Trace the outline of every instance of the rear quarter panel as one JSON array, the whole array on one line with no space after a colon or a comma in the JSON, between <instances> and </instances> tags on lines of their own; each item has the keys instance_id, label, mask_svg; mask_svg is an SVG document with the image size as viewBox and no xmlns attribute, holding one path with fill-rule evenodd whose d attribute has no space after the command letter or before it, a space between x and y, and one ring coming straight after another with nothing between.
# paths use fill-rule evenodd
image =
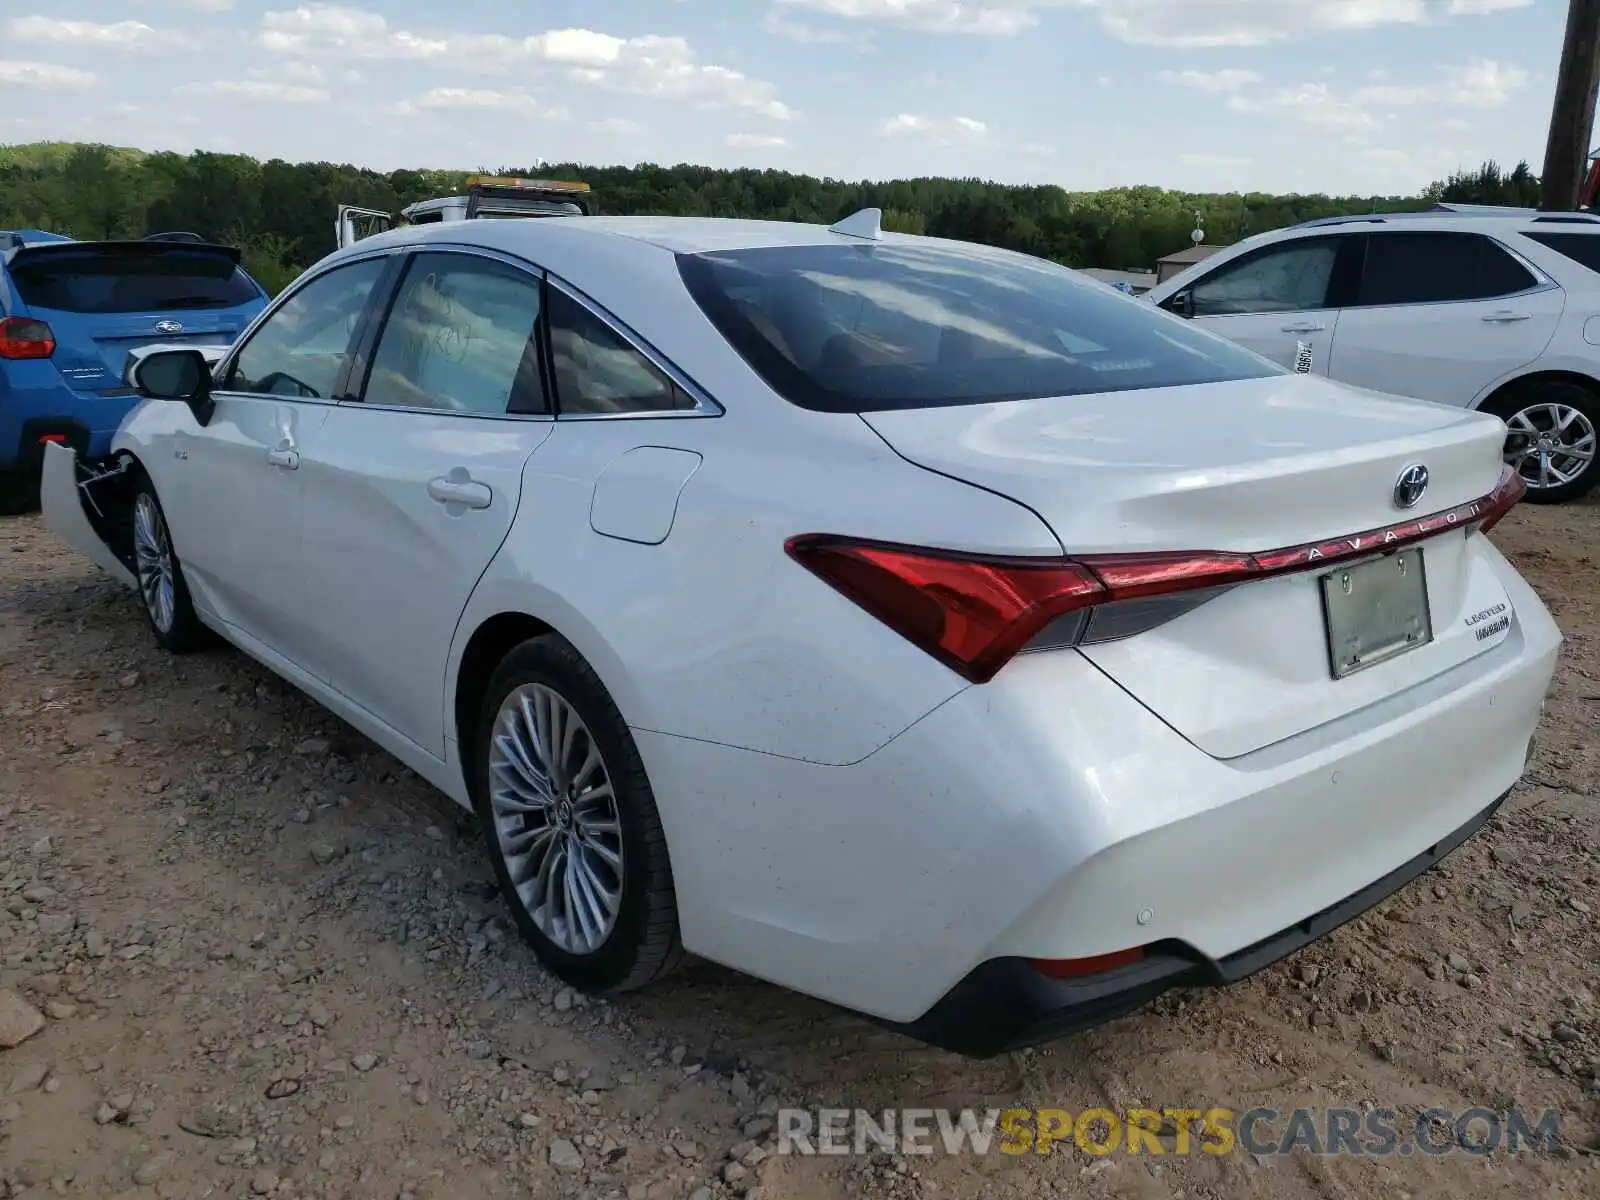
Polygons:
<instances>
[{"instance_id":1,"label":"rear quarter panel","mask_svg":"<svg viewBox=\"0 0 1600 1200\"><path fill-rule=\"evenodd\" d=\"M521 612L544 621L573 642L602 678L630 726L827 764L857 762L967 685L963 679L854 605L786 556L784 542L796 533L833 532L895 541L1023 554L1059 554L1059 543L1039 518L1012 501L914 467L897 457L855 416L760 410L754 399L717 418L560 423L526 468L521 505L512 532L470 601L455 638L446 703L450 704L462 652L474 629L499 612ZM589 521L596 480L607 465L639 444L693 450L704 459L682 490L669 537L654 546L596 534Z\"/></svg>"}]
</instances>

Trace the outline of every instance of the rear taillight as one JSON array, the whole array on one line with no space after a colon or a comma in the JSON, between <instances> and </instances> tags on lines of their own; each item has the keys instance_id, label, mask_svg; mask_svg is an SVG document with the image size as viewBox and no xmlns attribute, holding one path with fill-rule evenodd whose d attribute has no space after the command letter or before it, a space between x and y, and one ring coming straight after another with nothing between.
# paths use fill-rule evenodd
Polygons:
<instances>
[{"instance_id":1,"label":"rear taillight","mask_svg":"<svg viewBox=\"0 0 1600 1200\"><path fill-rule=\"evenodd\" d=\"M969 556L821 536L792 537L785 546L791 556L871 614L973 682L987 681L1033 637L1060 616L1091 603L1103 587L1088 570L1068 560Z\"/></svg>"},{"instance_id":2,"label":"rear taillight","mask_svg":"<svg viewBox=\"0 0 1600 1200\"><path fill-rule=\"evenodd\" d=\"M816 534L791 537L784 546L789 555L856 604L973 683L985 683L1018 653L1118 640L1160 626L1239 584L1322 568L1337 561L1372 556L1452 530L1490 529L1521 498L1526 484L1508 467L1493 492L1478 500L1425 517L1332 540L1255 553L1216 551L1107 554L1052 558L978 555Z\"/></svg>"},{"instance_id":3,"label":"rear taillight","mask_svg":"<svg viewBox=\"0 0 1600 1200\"><path fill-rule=\"evenodd\" d=\"M0 359L46 359L53 355L56 345L53 333L45 322L30 318L12 317L0 320Z\"/></svg>"},{"instance_id":4,"label":"rear taillight","mask_svg":"<svg viewBox=\"0 0 1600 1200\"><path fill-rule=\"evenodd\" d=\"M1503 473L1499 486L1482 502L1484 510L1478 521L1479 531L1487 533L1522 499L1526 492L1526 482L1516 470L1509 468Z\"/></svg>"}]
</instances>

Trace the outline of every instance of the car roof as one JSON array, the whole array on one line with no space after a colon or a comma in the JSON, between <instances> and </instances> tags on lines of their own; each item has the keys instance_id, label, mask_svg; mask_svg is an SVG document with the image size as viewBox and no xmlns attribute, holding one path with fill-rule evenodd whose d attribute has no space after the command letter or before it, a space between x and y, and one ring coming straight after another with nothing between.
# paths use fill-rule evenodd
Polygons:
<instances>
[{"instance_id":1,"label":"car roof","mask_svg":"<svg viewBox=\"0 0 1600 1200\"><path fill-rule=\"evenodd\" d=\"M825 244L859 244L859 240L832 232L829 227L818 224L750 219L682 217L591 217L583 222L596 231L639 240L675 253L701 253L710 251ZM884 234L885 240L893 238L894 234Z\"/></svg>"},{"instance_id":2,"label":"car roof","mask_svg":"<svg viewBox=\"0 0 1600 1200\"><path fill-rule=\"evenodd\" d=\"M1168 277L1151 288L1147 296L1158 303L1202 275L1256 248L1313 236L1391 231L1424 232L1461 232L1497 236L1554 233L1600 236L1600 212L1545 212L1535 209L1462 206L1458 209L1346 215L1315 219L1253 234L1223 248L1219 252Z\"/></svg>"},{"instance_id":3,"label":"car roof","mask_svg":"<svg viewBox=\"0 0 1600 1200\"><path fill-rule=\"evenodd\" d=\"M827 226L794 222L705 217L611 216L568 216L521 220L487 220L406 226L353 243L348 251L438 241L481 246L515 253L562 245L571 248L583 243L609 243L613 246L641 243L671 254L800 245L859 244L859 239L832 232ZM881 234L884 242L920 240L888 232Z\"/></svg>"},{"instance_id":4,"label":"car roof","mask_svg":"<svg viewBox=\"0 0 1600 1200\"><path fill-rule=\"evenodd\" d=\"M1545 231L1600 232L1600 214L1585 212L1541 212L1535 209L1485 208L1462 211L1426 211L1349 215L1321 218L1270 231L1269 235L1295 235L1307 232L1344 229L1359 231L1387 229L1466 231L1484 233L1493 233Z\"/></svg>"}]
</instances>

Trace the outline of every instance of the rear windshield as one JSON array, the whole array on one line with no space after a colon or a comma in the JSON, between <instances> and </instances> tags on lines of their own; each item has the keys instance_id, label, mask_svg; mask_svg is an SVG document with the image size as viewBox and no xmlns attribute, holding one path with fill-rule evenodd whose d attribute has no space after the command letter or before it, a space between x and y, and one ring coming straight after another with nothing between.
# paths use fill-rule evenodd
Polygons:
<instances>
[{"instance_id":1,"label":"rear windshield","mask_svg":"<svg viewBox=\"0 0 1600 1200\"><path fill-rule=\"evenodd\" d=\"M52 255L12 267L12 276L22 300L30 308L100 314L226 308L247 303L261 296L248 277L228 259L216 255L172 250L167 242L157 252L140 249Z\"/></svg>"},{"instance_id":2,"label":"rear windshield","mask_svg":"<svg viewBox=\"0 0 1600 1200\"><path fill-rule=\"evenodd\" d=\"M505 219L560 215L583 215L583 210L576 202L543 200L516 201L497 200L482 202L476 211L477 218Z\"/></svg>"},{"instance_id":3,"label":"rear windshield","mask_svg":"<svg viewBox=\"0 0 1600 1200\"><path fill-rule=\"evenodd\" d=\"M1050 262L959 243L925 241L767 248L679 255L680 272L694 299L727 340L778 393L801 407L834 413L958 405L1269 377L1284 370L1222 339Z\"/></svg>"}]
</instances>

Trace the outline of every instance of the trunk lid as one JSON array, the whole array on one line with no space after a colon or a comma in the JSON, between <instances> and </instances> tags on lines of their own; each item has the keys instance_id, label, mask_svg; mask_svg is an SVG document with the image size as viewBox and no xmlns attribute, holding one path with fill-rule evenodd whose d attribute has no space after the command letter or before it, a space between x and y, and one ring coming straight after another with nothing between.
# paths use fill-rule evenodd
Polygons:
<instances>
[{"instance_id":1,"label":"trunk lid","mask_svg":"<svg viewBox=\"0 0 1600 1200\"><path fill-rule=\"evenodd\" d=\"M57 343L53 361L66 383L76 391L101 394L126 390L124 371L130 350L154 344L206 346L229 345L265 304L265 294L239 267L239 251L229 247L194 242L144 241L136 242L60 242L22 247L11 254L7 266L28 314L49 324Z\"/></svg>"},{"instance_id":2,"label":"trunk lid","mask_svg":"<svg viewBox=\"0 0 1600 1200\"><path fill-rule=\"evenodd\" d=\"M1503 425L1493 417L1446 406L1389 398L1299 374L1257 380L969 406L865 413L862 417L902 456L919 466L984 487L1031 507L1053 529L1067 554L1211 550L1256 552L1345 538L1472 502L1494 490L1502 469ZM1431 641L1339 679L1333 675L1320 571L1311 571L1237 586L1163 625L1122 640L1084 646L1079 650L1188 739L1216 758L1237 757L1341 717L1489 651L1510 635L1496 609L1509 601L1492 570L1457 528L1421 543ZM1409 510L1396 506L1396 488L1402 471L1421 462L1431 476L1424 496Z\"/></svg>"}]
</instances>

